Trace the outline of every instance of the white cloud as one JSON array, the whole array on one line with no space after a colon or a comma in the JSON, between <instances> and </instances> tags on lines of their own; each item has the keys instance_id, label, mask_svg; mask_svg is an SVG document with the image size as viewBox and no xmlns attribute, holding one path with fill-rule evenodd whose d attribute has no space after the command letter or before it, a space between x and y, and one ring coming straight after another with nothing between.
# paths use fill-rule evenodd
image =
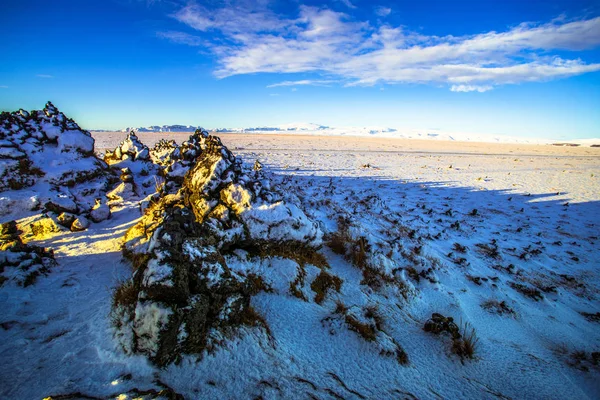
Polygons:
<instances>
[{"instance_id":1,"label":"white cloud","mask_svg":"<svg viewBox=\"0 0 600 400\"><path fill-rule=\"evenodd\" d=\"M374 26L367 21L356 21L346 14L323 8L300 6L297 18L284 18L275 14L263 3L239 3L243 5L209 10L195 4L183 7L173 17L199 32L213 31L208 45L220 64L214 73L219 79L234 75L258 73L313 73L336 77L348 86L405 83L423 83L446 84L455 91L472 87L490 89L498 85L562 78L600 70L600 63L589 64L578 58L562 59L555 52L566 50L572 52L594 48L600 45L600 17L570 21L562 17L545 24L524 23L503 32L492 32L462 36L428 36L385 24ZM191 45L199 45L200 41L195 36L171 32L162 36L167 39ZM389 12L379 7L380 15ZM278 86L292 86L282 83Z\"/></svg>"},{"instance_id":2,"label":"white cloud","mask_svg":"<svg viewBox=\"0 0 600 400\"><path fill-rule=\"evenodd\" d=\"M392 13L392 9L390 8L385 7L381 6L379 6L375 8L375 14L381 17L385 17Z\"/></svg>"},{"instance_id":3,"label":"white cloud","mask_svg":"<svg viewBox=\"0 0 600 400\"><path fill-rule=\"evenodd\" d=\"M289 22L281 19L274 13L269 10L259 2L252 2L252 4L239 4L229 7L225 7L214 10L210 10L198 4L193 3L181 9L171 17L199 31L219 30L228 35L255 33L262 32L272 32L279 31L289 25Z\"/></svg>"},{"instance_id":4,"label":"white cloud","mask_svg":"<svg viewBox=\"0 0 600 400\"><path fill-rule=\"evenodd\" d=\"M488 86L465 85L452 85L450 89L451 91L456 92L471 92L476 91L482 93L493 89L493 87L488 85Z\"/></svg>"},{"instance_id":5,"label":"white cloud","mask_svg":"<svg viewBox=\"0 0 600 400\"><path fill-rule=\"evenodd\" d=\"M289 86L300 86L304 85L313 86L328 86L337 81L329 80L298 80L296 81L285 81L273 84L268 85L267 88L271 88Z\"/></svg>"},{"instance_id":6,"label":"white cloud","mask_svg":"<svg viewBox=\"0 0 600 400\"><path fill-rule=\"evenodd\" d=\"M336 0L343 4L347 7L352 9L356 9L357 7L349 0Z\"/></svg>"},{"instance_id":7,"label":"white cloud","mask_svg":"<svg viewBox=\"0 0 600 400\"><path fill-rule=\"evenodd\" d=\"M35 76L39 78L48 79L54 78L54 76L53 75L45 74L36 74Z\"/></svg>"}]
</instances>

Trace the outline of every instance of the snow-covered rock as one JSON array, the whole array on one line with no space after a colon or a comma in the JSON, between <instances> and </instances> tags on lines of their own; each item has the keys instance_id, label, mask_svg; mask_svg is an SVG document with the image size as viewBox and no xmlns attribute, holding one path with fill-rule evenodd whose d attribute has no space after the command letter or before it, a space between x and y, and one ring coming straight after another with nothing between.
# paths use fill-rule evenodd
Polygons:
<instances>
[{"instance_id":1,"label":"snow-covered rock","mask_svg":"<svg viewBox=\"0 0 600 400\"><path fill-rule=\"evenodd\" d=\"M94 203L94 198L99 197L106 187L107 165L94 155L94 140L88 131L83 130L73 121L48 102L43 110L29 112L22 110L10 113L4 112L0 114L0 192L4 192L3 196L14 198L36 197L37 204L32 204L31 211L40 204L52 211L61 212L84 213L90 210ZM10 208L3 211L3 216L7 219L18 217L24 212L22 204L5 204Z\"/></svg>"},{"instance_id":2,"label":"snow-covered rock","mask_svg":"<svg viewBox=\"0 0 600 400\"><path fill-rule=\"evenodd\" d=\"M206 349L219 343L213 338L241 325L263 326L261 320L250 307L250 298L264 288L263 281L249 274L240 274L230 269L223 255L239 250L248 249L255 252L271 248L296 248L314 252L322 243L322 233L317 224L308 218L297 205L283 200L279 194L267 189L271 186L260 171L247 168L221 143L220 139L199 130L179 148L172 149L169 156L163 158L165 179L168 185L154 201L149 201L144 218L125 235L124 253L135 262L137 268L131 281L119 289L130 294L116 296L113 314L117 329L116 335L126 350L147 354L156 364L163 365L179 358L183 353L201 354Z\"/></svg>"},{"instance_id":3,"label":"snow-covered rock","mask_svg":"<svg viewBox=\"0 0 600 400\"><path fill-rule=\"evenodd\" d=\"M121 170L121 183L108 194L109 199L112 205L120 204L124 201L140 200L145 197L157 191L159 185L161 170L161 166L154 163L150 156L150 149L140 141L136 134L135 129L128 132L126 138L112 151L107 151L104 157L104 161L114 170Z\"/></svg>"},{"instance_id":4,"label":"snow-covered rock","mask_svg":"<svg viewBox=\"0 0 600 400\"><path fill-rule=\"evenodd\" d=\"M96 199L96 203L90 212L90 219L94 222L100 222L110 218L111 214L110 209L107 204L102 202L101 199Z\"/></svg>"},{"instance_id":5,"label":"snow-covered rock","mask_svg":"<svg viewBox=\"0 0 600 400\"><path fill-rule=\"evenodd\" d=\"M52 250L42 247L24 244L20 235L23 233L18 229L15 221L10 221L0 225L0 286L2 286L7 282L13 282L20 286L26 287L34 283L40 275L46 275L56 264Z\"/></svg>"}]
</instances>

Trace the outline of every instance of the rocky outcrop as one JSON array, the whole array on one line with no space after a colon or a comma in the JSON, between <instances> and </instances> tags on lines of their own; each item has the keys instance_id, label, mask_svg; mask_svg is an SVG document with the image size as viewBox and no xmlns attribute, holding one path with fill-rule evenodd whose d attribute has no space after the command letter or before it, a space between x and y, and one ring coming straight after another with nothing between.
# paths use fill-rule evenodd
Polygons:
<instances>
[{"instance_id":1,"label":"rocky outcrop","mask_svg":"<svg viewBox=\"0 0 600 400\"><path fill-rule=\"evenodd\" d=\"M107 184L107 165L94 155L94 140L88 131L83 130L71 119L67 117L49 102L44 109L30 112L22 110L10 113L4 112L0 114L0 192L17 191L8 196L3 196L0 206L5 216L25 209L32 210L43 208L57 213L68 212L76 214L86 213L94 206L96 198L102 198Z\"/></svg>"},{"instance_id":2,"label":"rocky outcrop","mask_svg":"<svg viewBox=\"0 0 600 400\"><path fill-rule=\"evenodd\" d=\"M113 310L116 334L126 351L147 354L156 364L163 365L179 358L182 353L199 354L219 344L231 330L243 325L266 327L259 316L250 305L250 298L259 291L268 289L260 277L231 270L224 256L240 250L251 252L281 246L314 249L322 244L322 231L295 204L287 203L271 190L270 183L259 171L244 168L241 162L217 138L198 130L182 147L174 150L165 162L165 179L167 184L159 197L148 207L142 220L125 235L124 254L132 260L135 269L132 280L115 291Z\"/></svg>"}]
</instances>

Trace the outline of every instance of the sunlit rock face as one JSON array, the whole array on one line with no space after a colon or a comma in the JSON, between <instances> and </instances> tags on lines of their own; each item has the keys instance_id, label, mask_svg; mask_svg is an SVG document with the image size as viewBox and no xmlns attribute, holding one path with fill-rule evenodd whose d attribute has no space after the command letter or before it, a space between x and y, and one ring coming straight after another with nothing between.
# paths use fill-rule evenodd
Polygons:
<instances>
[{"instance_id":1,"label":"sunlit rock face","mask_svg":"<svg viewBox=\"0 0 600 400\"><path fill-rule=\"evenodd\" d=\"M53 251L50 249L23 243L21 236L23 232L18 229L17 224L13 221L0 224L0 287L12 282L20 286L26 287L35 283L38 277L42 275L47 275L56 264L54 257Z\"/></svg>"},{"instance_id":2,"label":"sunlit rock face","mask_svg":"<svg viewBox=\"0 0 600 400\"><path fill-rule=\"evenodd\" d=\"M218 139L198 130L181 148L170 148L163 143L161 151L170 151L170 155L161 158L166 183L160 195L148 207L142 220L125 235L124 254L132 260L135 268L132 279L117 290L114 297L113 314L117 337L127 351L146 354L157 364L164 365L180 358L183 353L200 354L222 343L230 332L242 326L257 326L268 330L262 319L250 306L250 298L259 291L268 290L261 276L233 270L227 265L226 256L237 251L256 253L280 246L302 249L314 249L322 245L322 233L317 224L309 219L297 205L283 201L260 171L247 168Z\"/></svg>"}]
</instances>

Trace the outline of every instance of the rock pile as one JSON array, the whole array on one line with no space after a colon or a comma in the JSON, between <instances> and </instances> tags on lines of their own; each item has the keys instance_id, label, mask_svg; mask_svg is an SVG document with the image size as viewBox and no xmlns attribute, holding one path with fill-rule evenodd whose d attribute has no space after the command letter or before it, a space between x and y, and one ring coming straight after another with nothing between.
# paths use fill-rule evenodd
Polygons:
<instances>
[{"instance_id":1,"label":"rock pile","mask_svg":"<svg viewBox=\"0 0 600 400\"><path fill-rule=\"evenodd\" d=\"M83 130L71 119L67 117L49 102L43 110L29 112L22 110L12 113L4 112L0 114L0 192L15 191L9 196L3 196L0 206L3 216L21 211L44 209L58 214L65 212L76 214L84 214L91 210L97 198L102 198L107 184L107 165L94 155L94 140L88 131Z\"/></svg>"},{"instance_id":2,"label":"rock pile","mask_svg":"<svg viewBox=\"0 0 600 400\"><path fill-rule=\"evenodd\" d=\"M124 254L132 260L135 269L132 280L115 291L113 313L117 337L127 351L147 354L156 364L163 365L178 359L182 353L200 354L221 342L231 330L242 325L264 326L261 317L249 306L252 295L267 288L261 278L250 274L243 275L230 269L224 256L241 250L250 252L284 246L291 248L313 249L322 245L322 231L296 205L284 202L271 189L269 180L259 171L244 168L241 162L215 137L209 136L206 132L198 131L180 148L175 148L169 157L164 158L166 186L159 199L147 209L143 219L125 235Z\"/></svg>"},{"instance_id":3,"label":"rock pile","mask_svg":"<svg viewBox=\"0 0 600 400\"><path fill-rule=\"evenodd\" d=\"M126 201L133 201L138 200L156 192L160 184L159 177L161 173L161 167L155 164L151 158L149 148L141 142L137 136L135 131L129 131L125 140L118 145L114 151L108 151L105 153L104 160L112 169L121 171L120 178L121 183L107 194L109 201L109 205L114 206L122 205Z\"/></svg>"}]
</instances>

